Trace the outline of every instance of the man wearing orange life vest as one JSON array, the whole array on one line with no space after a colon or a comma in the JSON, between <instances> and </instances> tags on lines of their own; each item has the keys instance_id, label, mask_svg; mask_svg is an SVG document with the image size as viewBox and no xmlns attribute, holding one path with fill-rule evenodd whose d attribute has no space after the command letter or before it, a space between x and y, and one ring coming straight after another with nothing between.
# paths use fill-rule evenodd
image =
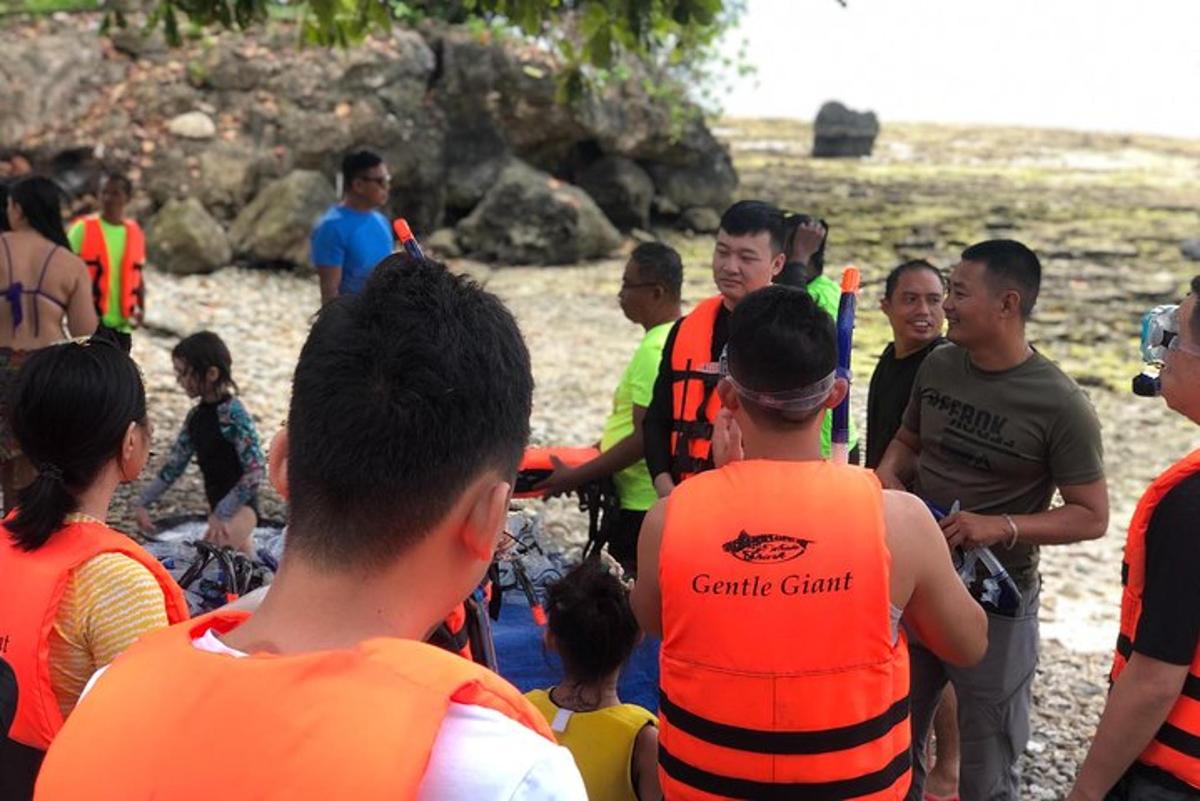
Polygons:
<instances>
[{"instance_id":1,"label":"man wearing orange life vest","mask_svg":"<svg viewBox=\"0 0 1200 801\"><path fill-rule=\"evenodd\" d=\"M1200 555L1200 540L1194 523L1200 515L1200 449L1183 457L1154 481L1141 498L1130 524L1122 569L1123 584L1120 629L1107 703L1092 745L1068 801L1171 801L1200 797L1200 585L1194 579ZM1200 315L1197 311L1200 275L1192 280L1190 295L1181 306L1166 315L1171 336L1160 353L1151 356L1161 363L1161 393L1169 408L1195 423L1200 423Z\"/></svg>"},{"instance_id":2,"label":"man wearing orange life vest","mask_svg":"<svg viewBox=\"0 0 1200 801\"><path fill-rule=\"evenodd\" d=\"M515 322L497 298L440 265L395 254L376 267L362 294L335 299L321 309L296 366L287 428L277 438L269 460L273 480L290 498L289 542L272 589L254 613L220 611L142 639L95 682L47 754L34 798L45 801L87 798L103 801L335 798L360 799L583 801L586 792L569 752L557 746L541 714L503 679L465 659L420 641L479 584L501 540L513 478L528 437L532 387L529 357ZM186 731L189 742L202 744L202 765L174 733ZM131 748L130 732L152 733Z\"/></svg>"},{"instance_id":3,"label":"man wearing orange life vest","mask_svg":"<svg viewBox=\"0 0 1200 801\"><path fill-rule=\"evenodd\" d=\"M127 352L131 349L131 331L142 322L145 301L143 269L146 257L144 232L136 221L125 217L125 209L132 195L132 183L124 174L112 173L105 177L99 195L101 210L74 223L67 233L72 248L88 266L93 286L93 298L101 324L116 331L120 342Z\"/></svg>"},{"instance_id":4,"label":"man wearing orange life vest","mask_svg":"<svg viewBox=\"0 0 1200 801\"><path fill-rule=\"evenodd\" d=\"M716 363L728 337L728 320L730 313L749 292L768 286L783 267L786 256L783 246L785 217L774 205L749 199L735 203L722 216L712 259L713 278L719 293L703 301L673 327L667 337L651 401L643 423L646 464L659 497L665 497L683 479L712 468L711 436L720 401L716 391Z\"/></svg>"},{"instance_id":5,"label":"man wearing orange life vest","mask_svg":"<svg viewBox=\"0 0 1200 801\"><path fill-rule=\"evenodd\" d=\"M845 396L847 384L835 377L836 341L833 320L799 289L777 286L750 293L730 315L728 343L719 363L721 410L714 437L717 468L684 482L649 512L640 539L641 572L631 598L642 628L661 637L660 779L667 799L755 798L900 799L909 788L910 756L908 655L901 619L948 661L973 664L986 650L986 619L956 576L945 541L926 507L911 494L883 490L872 472L821 459L821 417Z\"/></svg>"}]
</instances>

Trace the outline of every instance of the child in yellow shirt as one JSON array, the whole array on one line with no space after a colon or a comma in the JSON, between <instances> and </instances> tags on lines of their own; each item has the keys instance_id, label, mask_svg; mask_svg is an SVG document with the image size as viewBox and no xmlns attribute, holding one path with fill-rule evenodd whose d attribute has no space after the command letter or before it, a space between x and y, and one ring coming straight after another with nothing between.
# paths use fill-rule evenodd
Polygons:
<instances>
[{"instance_id":1,"label":"child in yellow shirt","mask_svg":"<svg viewBox=\"0 0 1200 801\"><path fill-rule=\"evenodd\" d=\"M566 676L556 687L528 692L526 697L543 713L559 742L573 754L591 801L658 801L662 796L657 774L658 739L656 717L638 705L621 703L617 693L617 677L641 637L624 585L596 559L588 559L549 588L547 607L548 625L547 644L561 656Z\"/></svg>"}]
</instances>

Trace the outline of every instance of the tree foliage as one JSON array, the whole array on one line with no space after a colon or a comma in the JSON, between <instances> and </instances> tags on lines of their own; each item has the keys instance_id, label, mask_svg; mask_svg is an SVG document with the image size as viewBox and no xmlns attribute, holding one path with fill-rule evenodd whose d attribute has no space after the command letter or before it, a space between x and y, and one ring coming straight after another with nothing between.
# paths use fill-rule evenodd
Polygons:
<instances>
[{"instance_id":1,"label":"tree foliage","mask_svg":"<svg viewBox=\"0 0 1200 801\"><path fill-rule=\"evenodd\" d=\"M562 60L564 88L571 94L590 81L605 78L627 54L670 68L702 63L715 57L717 42L742 11L745 0L157 0L148 22L152 27L161 25L169 41L179 42L183 25L194 27L218 26L244 30L275 16L298 17L303 41L322 46L349 46L372 32L388 30L394 23L412 24L427 19L515 30L542 44ZM105 23L125 24L115 10Z\"/></svg>"}]
</instances>

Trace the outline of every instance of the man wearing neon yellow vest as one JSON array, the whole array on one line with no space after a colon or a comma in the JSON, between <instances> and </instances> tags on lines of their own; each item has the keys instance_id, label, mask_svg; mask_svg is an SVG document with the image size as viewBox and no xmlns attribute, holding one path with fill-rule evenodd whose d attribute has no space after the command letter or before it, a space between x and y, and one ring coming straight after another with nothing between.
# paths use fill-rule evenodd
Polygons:
<instances>
[{"instance_id":1,"label":"man wearing neon yellow vest","mask_svg":"<svg viewBox=\"0 0 1200 801\"><path fill-rule=\"evenodd\" d=\"M101 325L113 329L125 350L130 351L132 330L141 323L144 313L144 287L145 239L143 231L136 221L125 217L125 210L132 194L132 183L126 175L112 172L104 177L99 196L100 212L83 218L74 223L67 234L72 248L88 266L93 288L93 297Z\"/></svg>"}]
</instances>

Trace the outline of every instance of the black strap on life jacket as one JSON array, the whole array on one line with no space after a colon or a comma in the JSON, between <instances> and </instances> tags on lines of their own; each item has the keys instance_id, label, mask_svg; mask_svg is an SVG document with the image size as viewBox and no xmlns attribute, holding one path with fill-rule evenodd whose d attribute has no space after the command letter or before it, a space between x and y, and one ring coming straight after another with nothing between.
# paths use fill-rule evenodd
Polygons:
<instances>
[{"instance_id":1,"label":"black strap on life jacket","mask_svg":"<svg viewBox=\"0 0 1200 801\"><path fill-rule=\"evenodd\" d=\"M584 485L578 489L580 511L587 512L589 517L588 540L583 549L583 557L587 558L592 553L598 553L611 539L612 530L615 525L616 514L620 505L611 477L606 477Z\"/></svg>"},{"instance_id":2,"label":"black strap on life jacket","mask_svg":"<svg viewBox=\"0 0 1200 801\"><path fill-rule=\"evenodd\" d=\"M672 430L678 434L672 454L671 465L672 476L676 482L688 475L706 471L716 466L710 456L702 459L692 456L690 447L692 440L711 440L713 432L713 421L707 419L707 406L719 382L719 374L692 370L692 360L688 359L683 370L672 370L672 382L685 381L680 400L680 406L672 421ZM701 380L704 392L695 420L683 420L687 404L687 396L691 380Z\"/></svg>"},{"instance_id":3,"label":"black strap on life jacket","mask_svg":"<svg viewBox=\"0 0 1200 801\"><path fill-rule=\"evenodd\" d=\"M675 704L660 687L660 705L662 714L671 726L701 741L722 747L758 754L783 755L812 755L830 753L860 746L884 737L897 725L907 720L909 712L909 697L900 698L881 714L856 724L820 730L792 731L768 731L739 727L706 718ZM666 773L677 781L711 794L736 798L783 799L790 801L839 801L878 792L892 786L911 766L911 750L906 748L878 770L842 780L818 782L770 782L750 780L709 772L672 754L660 745L659 762Z\"/></svg>"}]
</instances>

